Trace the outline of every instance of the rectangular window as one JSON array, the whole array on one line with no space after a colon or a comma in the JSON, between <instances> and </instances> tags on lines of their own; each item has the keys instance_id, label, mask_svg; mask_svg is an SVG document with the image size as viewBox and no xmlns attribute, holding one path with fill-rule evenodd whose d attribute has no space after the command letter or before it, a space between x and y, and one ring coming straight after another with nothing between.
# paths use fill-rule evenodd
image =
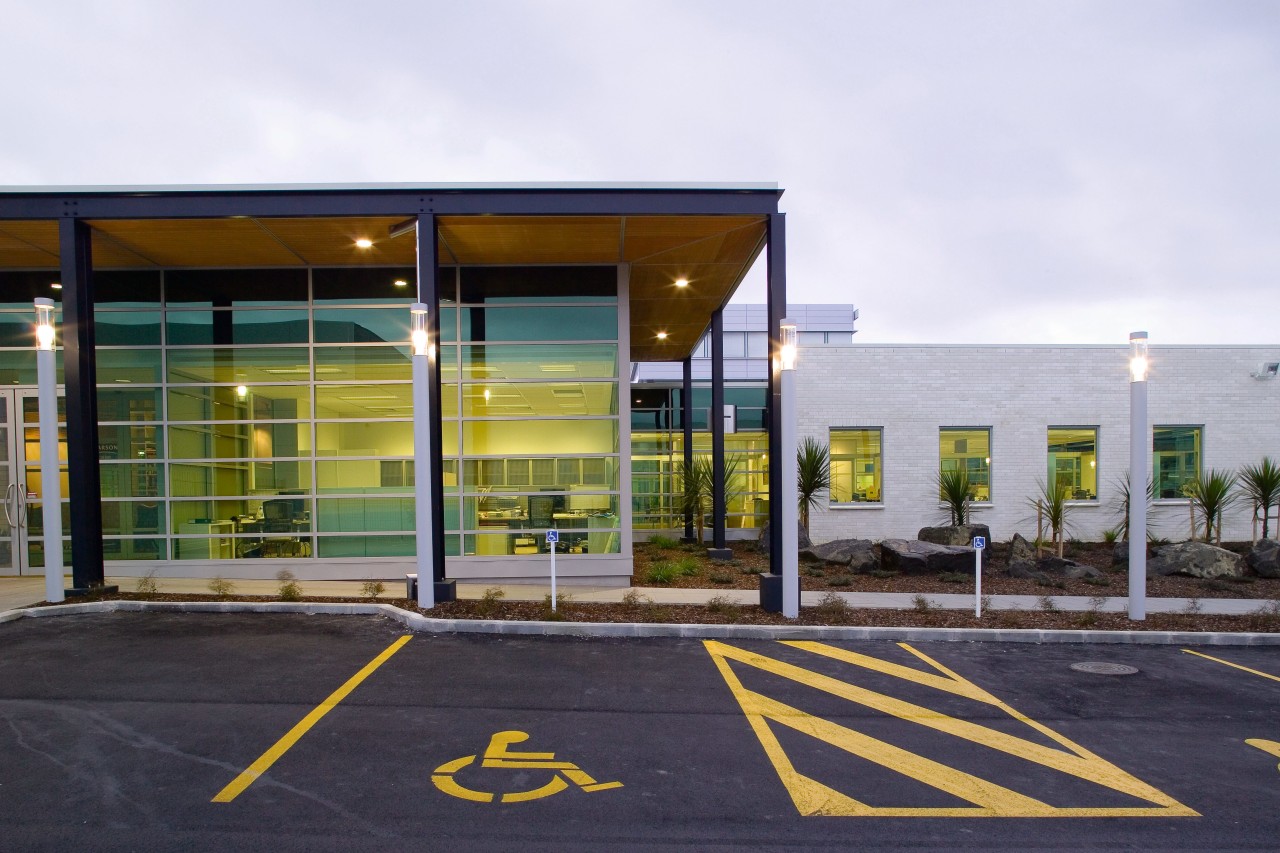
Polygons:
<instances>
[{"instance_id":1,"label":"rectangular window","mask_svg":"<svg viewBox=\"0 0 1280 853\"><path fill-rule=\"evenodd\" d=\"M1096 427L1049 427L1048 432L1048 462L1047 481L1055 490L1065 490L1068 500L1097 500L1097 437L1098 431Z\"/></svg>"},{"instance_id":2,"label":"rectangular window","mask_svg":"<svg viewBox=\"0 0 1280 853\"><path fill-rule=\"evenodd\" d=\"M1200 474L1201 468L1202 426L1155 426L1153 432L1153 476L1156 497L1160 499L1175 499L1187 497L1183 488Z\"/></svg>"},{"instance_id":3,"label":"rectangular window","mask_svg":"<svg viewBox=\"0 0 1280 853\"><path fill-rule=\"evenodd\" d=\"M985 502L991 499L990 457L991 449L991 429L987 427L977 428L940 428L940 471L945 472L960 470L967 474L969 484L971 500Z\"/></svg>"},{"instance_id":4,"label":"rectangular window","mask_svg":"<svg viewBox=\"0 0 1280 853\"><path fill-rule=\"evenodd\" d=\"M882 428L833 428L830 432L830 460L831 472L830 503L882 502Z\"/></svg>"}]
</instances>

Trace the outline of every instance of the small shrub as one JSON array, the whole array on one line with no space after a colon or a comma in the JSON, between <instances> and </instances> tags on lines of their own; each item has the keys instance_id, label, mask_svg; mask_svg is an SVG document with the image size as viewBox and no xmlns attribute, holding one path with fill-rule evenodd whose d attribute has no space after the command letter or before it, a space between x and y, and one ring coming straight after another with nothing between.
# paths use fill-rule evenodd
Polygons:
<instances>
[{"instance_id":1,"label":"small shrub","mask_svg":"<svg viewBox=\"0 0 1280 853\"><path fill-rule=\"evenodd\" d=\"M808 577L820 578L825 575L824 569L816 566L807 566L802 569L803 574Z\"/></svg>"},{"instance_id":2,"label":"small shrub","mask_svg":"<svg viewBox=\"0 0 1280 853\"><path fill-rule=\"evenodd\" d=\"M136 591L140 594L156 594L158 591L158 584L156 579L157 569L153 568L137 579Z\"/></svg>"},{"instance_id":3,"label":"small shrub","mask_svg":"<svg viewBox=\"0 0 1280 853\"><path fill-rule=\"evenodd\" d=\"M820 600L814 609L825 621L832 622L846 621L853 609L847 601L836 592L828 592Z\"/></svg>"},{"instance_id":4,"label":"small shrub","mask_svg":"<svg viewBox=\"0 0 1280 853\"><path fill-rule=\"evenodd\" d=\"M699 561L693 557L685 557L678 560L674 563L675 568L678 573L683 576L696 576L700 571L701 567Z\"/></svg>"},{"instance_id":5,"label":"small shrub","mask_svg":"<svg viewBox=\"0 0 1280 853\"><path fill-rule=\"evenodd\" d=\"M705 546L698 543L684 543L679 546L680 550L689 553L697 553L705 548Z\"/></svg>"},{"instance_id":6,"label":"small shrub","mask_svg":"<svg viewBox=\"0 0 1280 853\"><path fill-rule=\"evenodd\" d=\"M868 571L867 574L876 579L886 579L898 576L899 572L895 570L890 570L879 568L875 568Z\"/></svg>"},{"instance_id":7,"label":"small shrub","mask_svg":"<svg viewBox=\"0 0 1280 853\"><path fill-rule=\"evenodd\" d=\"M938 580L945 583L964 583L970 579L970 574L963 572L944 572L939 574Z\"/></svg>"},{"instance_id":8,"label":"small shrub","mask_svg":"<svg viewBox=\"0 0 1280 853\"><path fill-rule=\"evenodd\" d=\"M1103 541L1108 544L1114 545L1119 540L1120 532L1115 528L1103 531Z\"/></svg>"},{"instance_id":9,"label":"small shrub","mask_svg":"<svg viewBox=\"0 0 1280 853\"><path fill-rule=\"evenodd\" d=\"M1079 614L1075 621L1076 626L1085 629L1092 628L1096 626L1099 620L1099 613L1094 610L1088 610Z\"/></svg>"},{"instance_id":10,"label":"small shrub","mask_svg":"<svg viewBox=\"0 0 1280 853\"><path fill-rule=\"evenodd\" d=\"M229 580L225 579L220 576L216 576L208 582L208 589L214 594L220 597L225 597L231 595L234 590L234 584Z\"/></svg>"},{"instance_id":11,"label":"small shrub","mask_svg":"<svg viewBox=\"0 0 1280 853\"><path fill-rule=\"evenodd\" d=\"M371 599L376 599L385 592L385 585L380 581L374 581L370 580L363 583L361 587L361 592L362 596Z\"/></svg>"},{"instance_id":12,"label":"small shrub","mask_svg":"<svg viewBox=\"0 0 1280 853\"><path fill-rule=\"evenodd\" d=\"M1041 612L1048 613L1056 613L1060 611L1052 596L1046 595L1040 595L1037 600L1037 607Z\"/></svg>"},{"instance_id":13,"label":"small shrub","mask_svg":"<svg viewBox=\"0 0 1280 853\"><path fill-rule=\"evenodd\" d=\"M1280 601L1271 600L1248 615L1246 623L1251 631L1260 632L1280 632Z\"/></svg>"},{"instance_id":14,"label":"small shrub","mask_svg":"<svg viewBox=\"0 0 1280 853\"><path fill-rule=\"evenodd\" d=\"M636 609L653 603L651 598L641 593L636 588L632 588L622 595L620 602L624 607L631 609Z\"/></svg>"},{"instance_id":15,"label":"small shrub","mask_svg":"<svg viewBox=\"0 0 1280 853\"><path fill-rule=\"evenodd\" d=\"M852 578L847 575L839 575L827 579L828 586L850 586L852 583Z\"/></svg>"},{"instance_id":16,"label":"small shrub","mask_svg":"<svg viewBox=\"0 0 1280 853\"><path fill-rule=\"evenodd\" d=\"M1086 577L1082 578L1083 582L1089 585L1100 587L1107 587L1111 586L1111 580L1104 576L1099 576L1095 577Z\"/></svg>"},{"instance_id":17,"label":"small shrub","mask_svg":"<svg viewBox=\"0 0 1280 853\"><path fill-rule=\"evenodd\" d=\"M993 605L993 597L990 595L982 595L980 601L981 611L985 613L991 610Z\"/></svg>"},{"instance_id":18,"label":"small shrub","mask_svg":"<svg viewBox=\"0 0 1280 853\"><path fill-rule=\"evenodd\" d=\"M1196 597L1191 597L1187 602L1182 612L1186 615L1194 616L1200 614L1203 610L1203 604L1200 598Z\"/></svg>"},{"instance_id":19,"label":"small shrub","mask_svg":"<svg viewBox=\"0 0 1280 853\"><path fill-rule=\"evenodd\" d=\"M912 598L912 603L915 610L920 613L925 613L930 612L934 609L934 605L928 597L922 594L917 594Z\"/></svg>"},{"instance_id":20,"label":"small shrub","mask_svg":"<svg viewBox=\"0 0 1280 853\"><path fill-rule=\"evenodd\" d=\"M1061 590L1066 589L1066 582L1060 579L1046 578L1042 579L1036 579L1036 586L1053 588Z\"/></svg>"},{"instance_id":21,"label":"small shrub","mask_svg":"<svg viewBox=\"0 0 1280 853\"><path fill-rule=\"evenodd\" d=\"M705 607L709 612L719 614L735 614L740 612L741 606L727 596L715 596L707 600Z\"/></svg>"},{"instance_id":22,"label":"small shrub","mask_svg":"<svg viewBox=\"0 0 1280 853\"><path fill-rule=\"evenodd\" d=\"M670 584L678 575L678 571L675 564L668 562L653 563L646 574L646 581L651 584L664 585Z\"/></svg>"},{"instance_id":23,"label":"small shrub","mask_svg":"<svg viewBox=\"0 0 1280 853\"><path fill-rule=\"evenodd\" d=\"M709 580L713 583L723 585L733 583L733 577L729 575L718 573L709 575Z\"/></svg>"},{"instance_id":24,"label":"small shrub","mask_svg":"<svg viewBox=\"0 0 1280 853\"><path fill-rule=\"evenodd\" d=\"M491 587L484 590L477 604L477 612L483 617L487 618L495 614L499 610L501 601L505 596L505 591L499 587Z\"/></svg>"},{"instance_id":25,"label":"small shrub","mask_svg":"<svg viewBox=\"0 0 1280 853\"><path fill-rule=\"evenodd\" d=\"M1100 613L1107 602L1107 596L1094 596L1089 599L1089 610Z\"/></svg>"},{"instance_id":26,"label":"small shrub","mask_svg":"<svg viewBox=\"0 0 1280 853\"><path fill-rule=\"evenodd\" d=\"M668 550L676 548L680 544L676 539L660 535L655 535L650 537L648 541L651 546L660 550Z\"/></svg>"},{"instance_id":27,"label":"small shrub","mask_svg":"<svg viewBox=\"0 0 1280 853\"><path fill-rule=\"evenodd\" d=\"M276 573L276 578L279 583L279 596L282 601L299 601L302 596L302 592L301 588L296 581L296 577L293 572L287 569L283 569Z\"/></svg>"},{"instance_id":28,"label":"small shrub","mask_svg":"<svg viewBox=\"0 0 1280 853\"><path fill-rule=\"evenodd\" d=\"M757 569L753 568L754 567L744 565L740 568L740 572L744 575L756 575L760 573Z\"/></svg>"},{"instance_id":29,"label":"small shrub","mask_svg":"<svg viewBox=\"0 0 1280 853\"><path fill-rule=\"evenodd\" d=\"M1228 591L1232 588L1229 584L1222 580L1214 578L1203 580L1200 584L1201 588L1215 592L1223 592Z\"/></svg>"},{"instance_id":30,"label":"small shrub","mask_svg":"<svg viewBox=\"0 0 1280 853\"><path fill-rule=\"evenodd\" d=\"M569 602L570 598L567 594L558 592L555 598L555 610L552 609L552 598L549 593L544 596L542 611L542 621L564 621L566 617L563 611L565 605Z\"/></svg>"}]
</instances>

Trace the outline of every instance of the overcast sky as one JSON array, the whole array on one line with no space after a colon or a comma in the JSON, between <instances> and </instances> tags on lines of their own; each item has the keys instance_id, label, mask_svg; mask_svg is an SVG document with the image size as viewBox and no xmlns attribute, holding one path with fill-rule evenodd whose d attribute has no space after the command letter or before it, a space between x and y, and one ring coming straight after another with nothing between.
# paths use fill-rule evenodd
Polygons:
<instances>
[{"instance_id":1,"label":"overcast sky","mask_svg":"<svg viewBox=\"0 0 1280 853\"><path fill-rule=\"evenodd\" d=\"M788 219L788 283L791 302L848 302L861 308L859 341L1124 343L1131 330L1148 329L1154 347L1162 343L1277 343L1280 326L1280 2L1117 2L864 2L661 2L407 2L395 3L0 0L0 185L136 183L538 181L779 182ZM753 272L738 301L763 301L762 278Z\"/></svg>"}]
</instances>

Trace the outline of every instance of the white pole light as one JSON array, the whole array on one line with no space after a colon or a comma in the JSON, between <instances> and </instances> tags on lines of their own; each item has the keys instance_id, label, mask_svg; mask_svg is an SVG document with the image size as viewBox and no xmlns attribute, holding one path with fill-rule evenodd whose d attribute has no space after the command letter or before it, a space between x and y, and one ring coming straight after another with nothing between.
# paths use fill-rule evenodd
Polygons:
<instances>
[{"instance_id":1,"label":"white pole light","mask_svg":"<svg viewBox=\"0 0 1280 853\"><path fill-rule=\"evenodd\" d=\"M434 608L434 551L431 498L430 433L432 414L430 407L428 376L428 358L431 350L427 328L427 306L423 303L414 303L411 307L411 343L415 486L416 561L417 569L417 605L424 610Z\"/></svg>"},{"instance_id":2,"label":"white pole light","mask_svg":"<svg viewBox=\"0 0 1280 853\"><path fill-rule=\"evenodd\" d=\"M1128 613L1130 620L1145 621L1146 599L1147 471L1148 462L1147 411L1148 337L1146 332L1133 332L1130 336L1130 452L1129 481L1129 546Z\"/></svg>"},{"instance_id":3,"label":"white pole light","mask_svg":"<svg viewBox=\"0 0 1280 853\"><path fill-rule=\"evenodd\" d=\"M798 476L796 423L795 380L797 327L793 321L783 319L780 325L780 358L781 426L780 446L782 470L781 475L786 497L783 501L780 516L781 529L782 599L782 610L784 617L793 619L799 616L800 595L798 569L798 527L799 521L797 480Z\"/></svg>"},{"instance_id":4,"label":"white pole light","mask_svg":"<svg viewBox=\"0 0 1280 853\"><path fill-rule=\"evenodd\" d=\"M48 298L35 298L38 399L43 520L46 599L51 602L61 602L65 599L62 536L55 350L54 301Z\"/></svg>"}]
</instances>

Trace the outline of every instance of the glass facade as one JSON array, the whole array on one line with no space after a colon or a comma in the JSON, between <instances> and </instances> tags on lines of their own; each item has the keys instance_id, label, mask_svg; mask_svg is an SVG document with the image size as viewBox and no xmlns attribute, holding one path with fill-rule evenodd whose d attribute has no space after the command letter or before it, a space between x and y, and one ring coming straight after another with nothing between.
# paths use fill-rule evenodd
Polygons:
<instances>
[{"instance_id":1,"label":"glass facade","mask_svg":"<svg viewBox=\"0 0 1280 853\"><path fill-rule=\"evenodd\" d=\"M830 433L830 470L831 474L830 503L835 504L863 503L867 502L878 503L883 501L882 488L882 428L831 428Z\"/></svg>"},{"instance_id":2,"label":"glass facade","mask_svg":"<svg viewBox=\"0 0 1280 853\"><path fill-rule=\"evenodd\" d=\"M977 428L940 428L939 450L940 456L940 471L962 470L967 472L972 500L982 502L991 501L991 429L987 427Z\"/></svg>"},{"instance_id":3,"label":"glass facade","mask_svg":"<svg viewBox=\"0 0 1280 853\"><path fill-rule=\"evenodd\" d=\"M1048 427L1048 481L1055 490L1065 489L1069 500L1098 500L1097 448L1098 444L1098 431L1096 427Z\"/></svg>"},{"instance_id":4,"label":"glass facade","mask_svg":"<svg viewBox=\"0 0 1280 853\"><path fill-rule=\"evenodd\" d=\"M1153 479L1156 498L1161 499L1176 499L1188 497L1183 488L1200 474L1203 428L1199 426L1155 426L1153 430Z\"/></svg>"},{"instance_id":5,"label":"glass facade","mask_svg":"<svg viewBox=\"0 0 1280 853\"><path fill-rule=\"evenodd\" d=\"M101 274L95 279L101 471L105 551L107 560L160 560L404 556L414 555L414 482L409 307L416 294L413 268L198 270ZM620 552L619 325L616 267L450 268L441 269L441 407L446 553L453 556L545 553L545 529L560 528L562 554L604 554ZM33 275L29 286L0 308L0 379L12 385L35 385L34 353L30 346L31 296L48 294L48 275ZM32 523L31 563L39 565L39 512ZM38 445L31 427L26 458L38 462Z\"/></svg>"}]
</instances>

